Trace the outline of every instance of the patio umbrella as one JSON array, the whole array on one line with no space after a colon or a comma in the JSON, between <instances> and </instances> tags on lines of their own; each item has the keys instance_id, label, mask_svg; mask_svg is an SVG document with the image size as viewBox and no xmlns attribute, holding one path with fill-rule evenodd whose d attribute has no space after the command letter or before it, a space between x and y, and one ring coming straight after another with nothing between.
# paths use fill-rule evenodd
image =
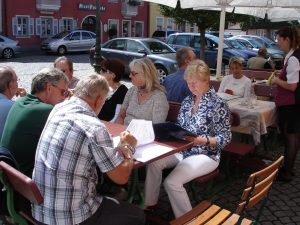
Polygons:
<instances>
[{"instance_id":1,"label":"patio umbrella","mask_svg":"<svg viewBox=\"0 0 300 225\"><path fill-rule=\"evenodd\" d=\"M273 21L279 21L300 20L300 0L180 0L180 4L181 8L189 8L211 10L221 10L220 16L219 39L218 55L217 64L217 77L221 74L222 59L223 51L223 44L225 24L225 18L226 10L232 12L234 7L235 13L241 14L245 14L263 18L267 15L267 17ZM146 1L151 2L168 6L175 8L177 4L178 0L143 0Z\"/></svg>"}]
</instances>

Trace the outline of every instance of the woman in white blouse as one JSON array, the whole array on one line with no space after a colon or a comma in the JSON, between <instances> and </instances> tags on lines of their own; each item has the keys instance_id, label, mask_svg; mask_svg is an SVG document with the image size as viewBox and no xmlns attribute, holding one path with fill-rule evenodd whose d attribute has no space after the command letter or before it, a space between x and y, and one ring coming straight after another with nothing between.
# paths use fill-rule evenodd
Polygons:
<instances>
[{"instance_id":1,"label":"woman in white blouse","mask_svg":"<svg viewBox=\"0 0 300 225\"><path fill-rule=\"evenodd\" d=\"M232 74L228 75L223 78L219 88L218 92L225 93L242 97L246 97L250 95L251 87L251 80L242 74L243 64L242 65L242 60L238 57L232 57L229 62L229 67Z\"/></svg>"}]
</instances>

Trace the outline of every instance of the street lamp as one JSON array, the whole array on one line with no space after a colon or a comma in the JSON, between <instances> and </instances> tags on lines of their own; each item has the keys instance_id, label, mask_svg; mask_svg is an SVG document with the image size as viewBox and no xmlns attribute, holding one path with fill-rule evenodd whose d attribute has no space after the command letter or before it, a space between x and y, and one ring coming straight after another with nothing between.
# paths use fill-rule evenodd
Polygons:
<instances>
[{"instance_id":1,"label":"street lamp","mask_svg":"<svg viewBox=\"0 0 300 225\"><path fill-rule=\"evenodd\" d=\"M100 41L101 31L100 14L100 0L96 0L96 41L94 55L94 63L93 65L95 72L99 73L100 72L101 52L101 39Z\"/></svg>"}]
</instances>

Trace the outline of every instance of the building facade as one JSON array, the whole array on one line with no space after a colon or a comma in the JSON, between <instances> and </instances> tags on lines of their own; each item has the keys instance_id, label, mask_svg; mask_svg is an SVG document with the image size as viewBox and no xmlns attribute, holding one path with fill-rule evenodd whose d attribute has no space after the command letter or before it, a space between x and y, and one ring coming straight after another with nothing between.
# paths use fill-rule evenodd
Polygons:
<instances>
[{"instance_id":1,"label":"building facade","mask_svg":"<svg viewBox=\"0 0 300 225\"><path fill-rule=\"evenodd\" d=\"M96 0L78 0L74 1L62 0L0 0L0 9L2 7L0 32L4 35L8 37L19 41L20 46L38 46L43 40L63 31L67 31L79 28L95 32L96 26ZM101 41L102 43L114 37L130 37L135 36L148 37L148 4L140 0L100 0Z\"/></svg>"}]
</instances>

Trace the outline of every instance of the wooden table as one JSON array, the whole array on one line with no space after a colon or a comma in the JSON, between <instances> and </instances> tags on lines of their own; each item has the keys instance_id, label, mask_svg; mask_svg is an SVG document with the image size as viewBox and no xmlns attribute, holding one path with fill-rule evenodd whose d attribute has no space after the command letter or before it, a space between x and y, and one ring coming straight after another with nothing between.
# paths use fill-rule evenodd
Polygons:
<instances>
[{"instance_id":1,"label":"wooden table","mask_svg":"<svg viewBox=\"0 0 300 225\"><path fill-rule=\"evenodd\" d=\"M134 169L132 175L132 181L130 184L129 189L128 202L132 203L136 194L138 194L140 201L140 205L143 209L144 205L144 195L143 191L140 187L139 182L138 172L138 168L145 166L150 163L166 157L168 156L187 149L192 147L194 143L183 140L172 140L168 141L160 142L155 141L155 143L169 147L174 148L171 151L154 158L153 159L146 162L140 162L135 160L134 163ZM113 137L115 136L119 136L120 132L126 130L126 126L124 125L117 124L104 121L102 121L105 125Z\"/></svg>"}]
</instances>

